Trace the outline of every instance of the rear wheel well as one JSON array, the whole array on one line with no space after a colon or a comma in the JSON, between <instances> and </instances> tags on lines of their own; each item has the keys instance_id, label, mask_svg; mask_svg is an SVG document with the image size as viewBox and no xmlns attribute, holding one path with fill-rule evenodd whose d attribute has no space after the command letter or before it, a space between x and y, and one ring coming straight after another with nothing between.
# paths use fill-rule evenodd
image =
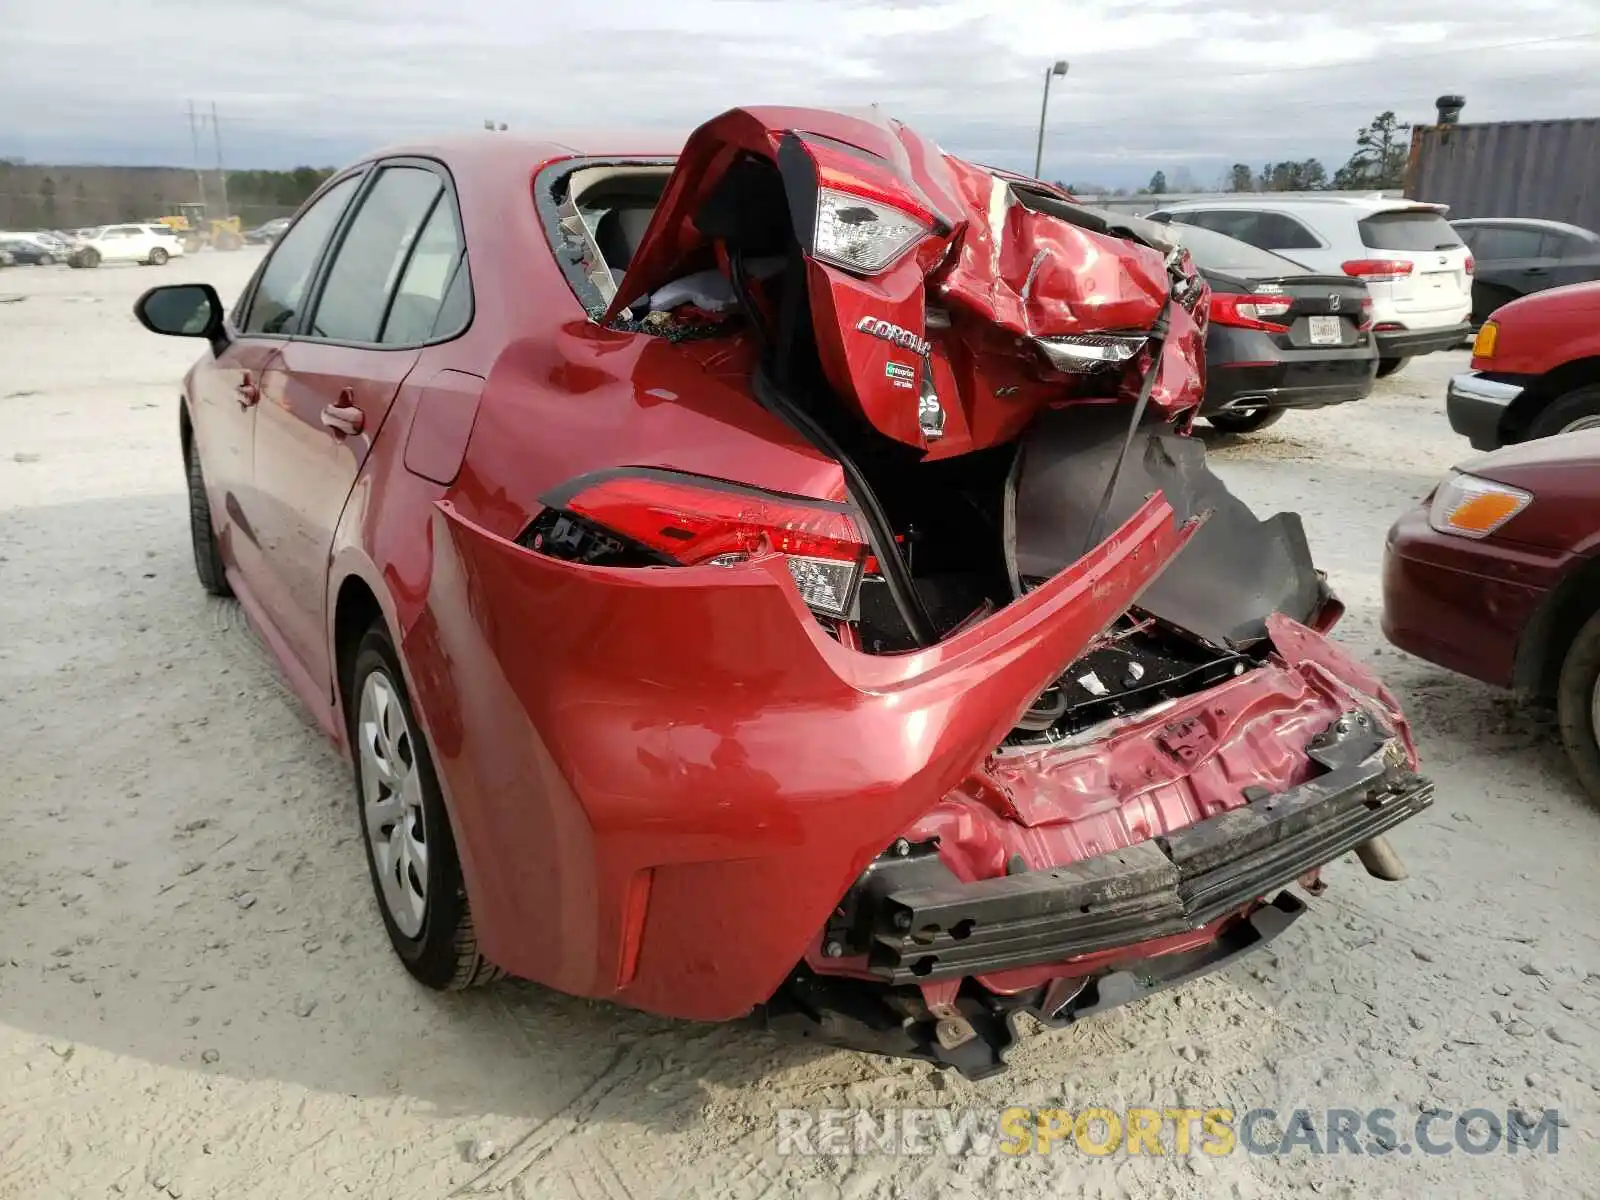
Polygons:
<instances>
[{"instance_id":1,"label":"rear wheel well","mask_svg":"<svg viewBox=\"0 0 1600 1200\"><path fill-rule=\"evenodd\" d=\"M1507 410L1501 419L1502 442L1524 441L1529 428L1540 412L1552 402L1566 393L1584 385L1600 383L1600 355L1572 361L1550 371L1527 386Z\"/></svg>"},{"instance_id":2,"label":"rear wheel well","mask_svg":"<svg viewBox=\"0 0 1600 1200\"><path fill-rule=\"evenodd\" d=\"M382 609L370 587L360 577L351 575L341 583L336 600L334 618L334 651L341 710L348 699L351 679L356 655L362 637L372 625L382 620Z\"/></svg>"},{"instance_id":3,"label":"rear wheel well","mask_svg":"<svg viewBox=\"0 0 1600 1200\"><path fill-rule=\"evenodd\" d=\"M192 451L193 439L193 432L192 423L188 411L186 401L180 396L179 419L180 443L186 466Z\"/></svg>"},{"instance_id":4,"label":"rear wheel well","mask_svg":"<svg viewBox=\"0 0 1600 1200\"><path fill-rule=\"evenodd\" d=\"M1518 690L1543 698L1554 698L1564 658L1579 630L1600 608L1600 557L1594 557L1581 564L1557 585L1526 627L1519 645L1514 670L1514 683Z\"/></svg>"}]
</instances>

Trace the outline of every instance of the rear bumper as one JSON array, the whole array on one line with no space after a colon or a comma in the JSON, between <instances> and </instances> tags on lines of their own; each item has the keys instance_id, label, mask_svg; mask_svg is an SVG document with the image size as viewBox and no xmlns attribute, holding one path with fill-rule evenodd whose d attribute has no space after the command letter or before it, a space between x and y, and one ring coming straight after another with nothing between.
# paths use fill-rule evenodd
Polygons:
<instances>
[{"instance_id":1,"label":"rear bumper","mask_svg":"<svg viewBox=\"0 0 1600 1200\"><path fill-rule=\"evenodd\" d=\"M1407 329L1378 332L1374 334L1380 357L1413 357L1437 351L1452 349L1460 345L1471 336L1472 326L1470 320L1447 326L1417 330Z\"/></svg>"},{"instance_id":2,"label":"rear bumper","mask_svg":"<svg viewBox=\"0 0 1600 1200\"><path fill-rule=\"evenodd\" d=\"M1207 380L1201 415L1230 408L1314 408L1361 399L1371 391L1377 368L1377 355L1370 340L1356 347L1283 350L1269 334L1213 327L1207 338Z\"/></svg>"},{"instance_id":3,"label":"rear bumper","mask_svg":"<svg viewBox=\"0 0 1600 1200\"><path fill-rule=\"evenodd\" d=\"M1202 929L1414 816L1432 803L1433 784L1406 769L1403 752L1383 735L1365 712L1349 713L1308 745L1308 756L1326 768L1324 773L1276 795L1267 795L1164 836L1058 868L963 882L933 852L886 862L871 875L855 918L868 940L868 971L890 985L918 984L1051 963Z\"/></svg>"},{"instance_id":4,"label":"rear bumper","mask_svg":"<svg viewBox=\"0 0 1600 1200\"><path fill-rule=\"evenodd\" d=\"M1214 937L1181 951L1121 957L1114 968L1092 977L1057 980L1003 1003L961 996L955 1007L974 1035L950 1046L936 1037L921 1036L916 1023L891 1019L858 1002L835 981L811 974L802 967L782 991L759 1009L760 1023L775 1032L836 1046L953 1066L969 1079L981 1079L1004 1069L1006 1053L1019 1038L1018 1018L1024 1015L1053 1030L1189 982L1226 967L1285 932L1306 910L1305 904L1288 891L1220 928Z\"/></svg>"},{"instance_id":5,"label":"rear bumper","mask_svg":"<svg viewBox=\"0 0 1600 1200\"><path fill-rule=\"evenodd\" d=\"M1491 451L1502 445L1501 422L1508 408L1523 392L1523 386L1487 378L1475 371L1453 376L1447 388L1446 409L1451 428L1457 433L1467 437L1474 450Z\"/></svg>"}]
</instances>

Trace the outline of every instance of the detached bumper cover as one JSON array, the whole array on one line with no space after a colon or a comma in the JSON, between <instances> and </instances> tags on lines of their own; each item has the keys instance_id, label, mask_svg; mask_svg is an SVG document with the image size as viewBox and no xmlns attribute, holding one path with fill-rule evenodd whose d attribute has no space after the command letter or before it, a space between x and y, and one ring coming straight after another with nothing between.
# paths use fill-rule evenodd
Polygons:
<instances>
[{"instance_id":1,"label":"detached bumper cover","mask_svg":"<svg viewBox=\"0 0 1600 1200\"><path fill-rule=\"evenodd\" d=\"M1474 449L1491 452L1502 444L1500 429L1501 420L1509 407L1523 392L1523 386L1490 378L1476 372L1469 372L1453 376L1447 388L1446 404L1447 414L1452 430L1468 438Z\"/></svg>"},{"instance_id":2,"label":"detached bumper cover","mask_svg":"<svg viewBox=\"0 0 1600 1200\"><path fill-rule=\"evenodd\" d=\"M868 878L866 900L857 918L868 927L868 970L890 984L914 984L1047 963L1199 929L1414 816L1432 803L1433 784L1405 768L1403 755L1363 714L1351 714L1314 740L1308 752L1327 772L1282 793L1271 795L1164 836L1064 867L972 882L959 881L934 853L884 863Z\"/></svg>"}]
</instances>

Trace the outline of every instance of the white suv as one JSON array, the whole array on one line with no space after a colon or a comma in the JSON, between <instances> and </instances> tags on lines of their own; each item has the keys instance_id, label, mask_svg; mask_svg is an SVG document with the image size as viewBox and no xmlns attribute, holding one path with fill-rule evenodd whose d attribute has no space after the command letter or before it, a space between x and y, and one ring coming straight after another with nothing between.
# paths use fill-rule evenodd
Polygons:
<instances>
[{"instance_id":1,"label":"white suv","mask_svg":"<svg viewBox=\"0 0 1600 1200\"><path fill-rule=\"evenodd\" d=\"M1244 194L1172 205L1149 214L1151 220L1184 222L1216 231L1322 272L1343 274L1364 280L1372 299L1374 331L1380 357L1379 376L1394 373L1409 357L1458 346L1470 335L1473 256L1444 217L1447 206L1374 196L1322 196L1275 199L1268 195Z\"/></svg>"},{"instance_id":2,"label":"white suv","mask_svg":"<svg viewBox=\"0 0 1600 1200\"><path fill-rule=\"evenodd\" d=\"M182 243L174 231L162 225L127 224L106 226L80 233L68 258L69 265L76 267L94 267L103 262L133 262L157 266L164 265L169 259L183 255Z\"/></svg>"}]
</instances>

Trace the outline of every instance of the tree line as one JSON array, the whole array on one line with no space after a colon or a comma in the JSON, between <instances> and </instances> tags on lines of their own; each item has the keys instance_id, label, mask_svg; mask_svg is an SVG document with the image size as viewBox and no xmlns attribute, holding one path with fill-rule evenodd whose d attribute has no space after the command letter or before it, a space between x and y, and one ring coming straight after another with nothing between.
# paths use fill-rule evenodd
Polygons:
<instances>
[{"instance_id":1,"label":"tree line","mask_svg":"<svg viewBox=\"0 0 1600 1200\"><path fill-rule=\"evenodd\" d=\"M332 172L332 168L299 167L280 171L248 170L226 172L225 179L214 171L196 172L188 169L97 166L51 166L0 159L0 230L69 229L114 223L152 220L175 212L175 204L205 201L212 216L237 215L246 226L253 226L277 216L291 215ZM229 212L223 212L224 182Z\"/></svg>"},{"instance_id":2,"label":"tree line","mask_svg":"<svg viewBox=\"0 0 1600 1200\"><path fill-rule=\"evenodd\" d=\"M1246 163L1235 163L1213 184L1217 190L1235 193L1334 190L1378 190L1402 188L1409 151L1409 124L1400 122L1393 111L1384 111L1355 133L1355 149L1347 161L1332 172L1317 158L1269 162L1257 169ZM1187 168L1178 167L1170 178L1165 170L1157 170L1138 194L1165 194L1206 190ZM1072 191L1087 194L1106 190L1087 185L1065 185Z\"/></svg>"}]
</instances>

